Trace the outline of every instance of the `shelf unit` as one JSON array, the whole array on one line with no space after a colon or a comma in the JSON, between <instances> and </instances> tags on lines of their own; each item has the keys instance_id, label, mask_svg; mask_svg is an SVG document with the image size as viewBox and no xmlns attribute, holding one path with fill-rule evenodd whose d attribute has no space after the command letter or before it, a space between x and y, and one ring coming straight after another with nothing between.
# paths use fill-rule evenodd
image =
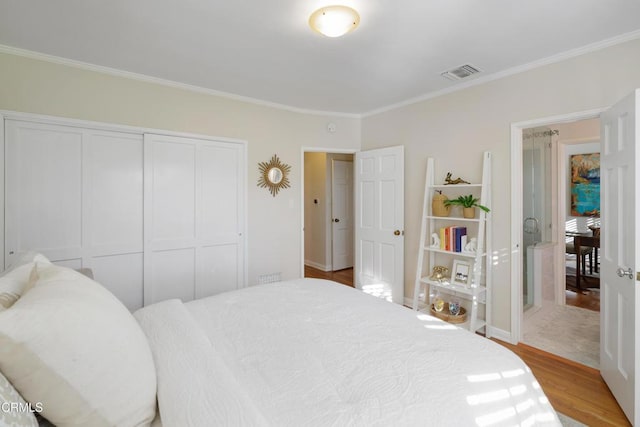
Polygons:
<instances>
[{"instance_id":1,"label":"shelf unit","mask_svg":"<svg viewBox=\"0 0 640 427\"><path fill-rule=\"evenodd\" d=\"M460 216L441 217L432 215L432 200L436 190L453 192L457 195L472 194L478 198L481 205L491 208L491 153L487 150L483 155L481 183L449 185L435 183L435 161L432 157L427 160L427 164L419 251L412 309L430 312L431 296L436 289L446 297L460 299L467 312L467 322L458 325L473 332L484 331L486 337L490 337L490 332L491 300L491 215L480 209L476 209L476 218L464 218ZM458 224L468 227L468 232L475 233L477 240L475 252L456 252L431 246L431 235L438 232L440 228ZM432 268L437 265L443 265L451 269L451 265L456 258L472 263L471 285L467 286L446 281L441 282L430 279ZM419 297L424 291L424 301Z\"/></svg>"}]
</instances>

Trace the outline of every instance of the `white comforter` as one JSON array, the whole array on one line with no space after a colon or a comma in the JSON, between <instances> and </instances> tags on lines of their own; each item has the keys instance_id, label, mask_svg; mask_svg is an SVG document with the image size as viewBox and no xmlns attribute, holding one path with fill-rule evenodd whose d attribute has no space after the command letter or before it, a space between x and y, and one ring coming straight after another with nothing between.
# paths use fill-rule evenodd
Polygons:
<instances>
[{"instance_id":1,"label":"white comforter","mask_svg":"<svg viewBox=\"0 0 640 427\"><path fill-rule=\"evenodd\" d=\"M140 309L136 315L149 339L157 368L159 409L164 427L260 425L281 426L446 426L560 425L554 411L527 366L510 351L491 341L440 321L332 282L314 279L303 279L253 287L183 304L175 299Z\"/></svg>"}]
</instances>

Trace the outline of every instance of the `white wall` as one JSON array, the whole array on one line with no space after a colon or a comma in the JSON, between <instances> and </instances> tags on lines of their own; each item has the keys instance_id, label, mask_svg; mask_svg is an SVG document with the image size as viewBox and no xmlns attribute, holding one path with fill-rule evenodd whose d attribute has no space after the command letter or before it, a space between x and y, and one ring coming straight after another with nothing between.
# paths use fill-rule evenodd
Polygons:
<instances>
[{"instance_id":1,"label":"white wall","mask_svg":"<svg viewBox=\"0 0 640 427\"><path fill-rule=\"evenodd\" d=\"M511 207L510 158L510 127L513 123L610 106L640 85L640 40L635 40L449 94L364 118L362 126L362 149L368 149L401 144L405 145L405 295L412 295L418 249L426 157L436 157L436 179L442 179L447 171L476 180L480 178L481 154L485 149L493 152L493 198L492 202L494 263L493 276L493 325L503 331L510 331L510 211Z\"/></svg>"},{"instance_id":2,"label":"white wall","mask_svg":"<svg viewBox=\"0 0 640 427\"><path fill-rule=\"evenodd\" d=\"M241 139L248 141L248 284L256 284L258 275L281 272L284 279L300 277L302 229L301 208L301 147L360 148L360 119L347 117L304 114L156 84L8 54L0 53L0 109L167 130ZM276 153L282 161L292 166L290 178L291 188L282 190L274 199L266 189L257 187L259 162L268 160ZM336 133L327 133L326 126L329 120L337 125Z\"/></svg>"}]
</instances>

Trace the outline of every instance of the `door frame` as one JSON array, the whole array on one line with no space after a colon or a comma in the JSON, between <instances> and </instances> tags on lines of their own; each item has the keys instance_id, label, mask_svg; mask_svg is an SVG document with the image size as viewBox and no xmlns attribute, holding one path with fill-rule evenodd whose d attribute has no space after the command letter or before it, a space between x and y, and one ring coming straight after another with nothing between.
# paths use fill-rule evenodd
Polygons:
<instances>
[{"instance_id":1,"label":"door frame","mask_svg":"<svg viewBox=\"0 0 640 427\"><path fill-rule=\"evenodd\" d=\"M301 149L301 156L300 165L301 163L300 183L301 199L300 197L301 211L301 219L300 264L300 277L304 277L305 265L305 228L304 230L305 218L305 153L310 152L333 154L354 154L362 150L358 148L342 148L316 147L309 147L303 146Z\"/></svg>"},{"instance_id":2,"label":"door frame","mask_svg":"<svg viewBox=\"0 0 640 427\"><path fill-rule=\"evenodd\" d=\"M572 122L599 117L608 107L594 109L511 123L510 161L511 169L511 213L510 250L511 254L510 267L511 297L511 320L510 343L516 344L522 340L523 295L522 284L522 244L523 238L521 225L523 212L522 203L523 166L522 161L522 148L523 140L522 131L527 128L552 125L560 123ZM555 264L560 266L564 261L565 250L564 245L556 244L554 256ZM564 242L564 229L558 226L554 237L556 242ZM558 225L563 223L565 212L558 209L556 221ZM557 268L555 272L555 281L563 280L564 270ZM561 298L556 287L556 301ZM559 176L558 182L562 181Z\"/></svg>"}]
</instances>

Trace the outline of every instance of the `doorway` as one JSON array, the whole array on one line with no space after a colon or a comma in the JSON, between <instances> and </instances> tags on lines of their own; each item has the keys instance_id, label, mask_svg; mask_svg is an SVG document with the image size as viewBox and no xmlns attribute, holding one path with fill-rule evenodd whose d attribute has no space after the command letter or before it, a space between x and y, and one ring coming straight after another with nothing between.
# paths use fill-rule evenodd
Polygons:
<instances>
[{"instance_id":1,"label":"doorway","mask_svg":"<svg viewBox=\"0 0 640 427\"><path fill-rule=\"evenodd\" d=\"M325 278L353 286L354 238L353 218L354 206L353 177L353 152L332 152L315 150L303 150L303 167L304 171L303 194L304 222L303 245L303 267L304 277Z\"/></svg>"},{"instance_id":2,"label":"doorway","mask_svg":"<svg viewBox=\"0 0 640 427\"><path fill-rule=\"evenodd\" d=\"M391 146L363 151L355 150L334 151L302 148L302 223L306 224L310 209L319 213L322 231L314 238L314 228L305 226L301 235L301 275L304 274L306 264L312 262L307 255L315 243L321 247L320 254L325 253L324 270L330 271L334 267L327 264L329 246L327 237L331 215L327 215L326 178L327 173L326 156L323 168L318 168L321 172L321 178L312 179L313 171L306 171L310 153L326 153L327 157L338 155L351 154L354 165L353 193L354 241L352 282L357 289L398 304L404 304L404 146ZM324 183L325 192L322 199L305 190L309 182ZM321 200L325 201L323 206Z\"/></svg>"},{"instance_id":3,"label":"doorway","mask_svg":"<svg viewBox=\"0 0 640 427\"><path fill-rule=\"evenodd\" d=\"M526 344L594 368L599 368L599 306L598 247L582 244L577 246L580 256L575 255L574 239L584 242L594 240L594 232L599 231L599 184L600 120L596 118L524 129L522 158L523 178L523 246L523 324L521 341ZM563 260L554 258L556 248L566 253ZM559 270L559 283L554 283L555 269ZM565 239L558 237L561 232L565 233ZM555 228L558 239L552 237ZM581 263L583 268L576 269Z\"/></svg>"},{"instance_id":4,"label":"doorway","mask_svg":"<svg viewBox=\"0 0 640 427\"><path fill-rule=\"evenodd\" d=\"M531 256L532 263L526 264L527 248L533 249L539 245L538 263L543 269L538 268L538 278L543 277L552 282L547 290L546 298L552 306L563 306L567 303L566 288L565 246L567 218L567 210L571 200L566 190L569 179L567 167L562 168L567 156L566 146L579 142L580 137L573 138L562 132L578 122L590 119L597 123L602 109L512 124L512 152L511 164L512 178L512 244L511 277L512 288L511 339L514 344L523 341L524 329L527 316L524 311L528 301L531 307L535 307L536 288L527 285L526 278L536 277L535 257ZM551 183L551 193L555 193L546 207L544 203L539 204L539 212L551 217L549 221L545 220L542 227L533 220L523 221L531 216L525 215L525 201L526 195L522 193L525 182L524 158L522 154L526 152L525 136L527 129L538 128L533 131L553 137L545 144L551 144L552 170L557 173L555 183ZM540 241L549 239L547 247L542 243L525 241L525 234L540 235ZM539 307L543 305L542 290L537 290ZM546 177L554 181L552 173L545 173ZM528 293L535 296L525 301ZM599 328L592 329L599 337ZM560 135L554 135L553 130L558 130ZM544 258L544 248L548 258ZM543 239L545 232L549 237ZM599 129L596 133L599 141ZM539 192L544 188L539 186ZM536 152L535 148L530 154Z\"/></svg>"}]
</instances>

